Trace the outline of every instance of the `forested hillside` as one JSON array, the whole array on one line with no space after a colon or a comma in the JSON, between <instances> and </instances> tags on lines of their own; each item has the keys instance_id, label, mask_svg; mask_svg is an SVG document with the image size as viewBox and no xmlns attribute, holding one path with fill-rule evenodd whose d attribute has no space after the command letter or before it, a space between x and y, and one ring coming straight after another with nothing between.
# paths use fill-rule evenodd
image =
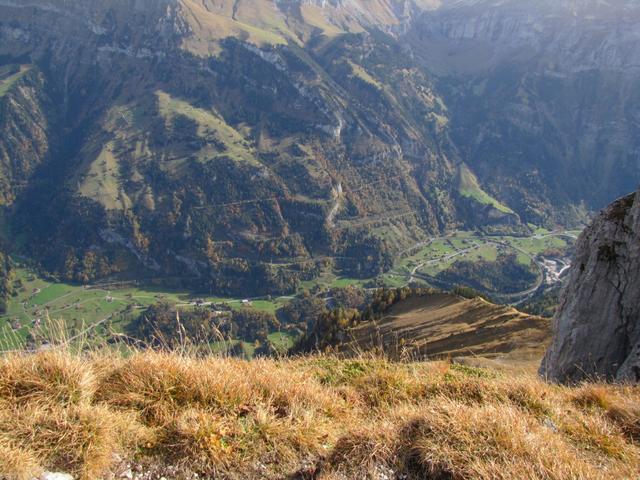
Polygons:
<instances>
[{"instance_id":1,"label":"forested hillside","mask_svg":"<svg viewBox=\"0 0 640 480\"><path fill-rule=\"evenodd\" d=\"M165 278L167 283L235 295L245 292L260 295L291 293L329 267L355 278L370 278L390 269L398 253L434 234L457 228L495 228L527 233L531 225L573 225L639 180L638 163L636 45L632 31L638 20L638 8L621 0L617 13L602 14L597 2L562 2L554 7L518 3L398 1L360 3L184 0L83 2L35 1L27 5L4 0L0 2L0 198L8 220L5 235L20 253L36 260L44 270L64 280L83 283L112 277ZM621 20L618 38L598 33ZM592 106L585 106L595 92L602 92Z\"/></svg>"}]
</instances>

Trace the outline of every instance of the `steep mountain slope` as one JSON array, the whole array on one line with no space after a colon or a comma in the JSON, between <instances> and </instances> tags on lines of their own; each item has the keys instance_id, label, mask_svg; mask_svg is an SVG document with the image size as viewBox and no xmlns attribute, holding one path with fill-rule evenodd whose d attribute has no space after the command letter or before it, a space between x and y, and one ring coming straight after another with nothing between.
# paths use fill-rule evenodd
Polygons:
<instances>
[{"instance_id":1,"label":"steep mountain slope","mask_svg":"<svg viewBox=\"0 0 640 480\"><path fill-rule=\"evenodd\" d=\"M640 55L639 43L640 5L627 0L598 1L594 0L550 2L546 1L527 2L515 0L497 2L479 1L448 2L441 10L425 13L410 34L413 51L430 70L442 78L437 84L450 109L452 134L463 158L473 169L485 185L529 221L539 222L560 205L578 205L583 201L588 209L602 208L614 198L635 188L638 181L640 150L640 118L635 107L640 101Z\"/></svg>"},{"instance_id":2,"label":"steep mountain slope","mask_svg":"<svg viewBox=\"0 0 640 480\"><path fill-rule=\"evenodd\" d=\"M49 159L53 141L54 142L52 125L55 121L56 108L48 95L44 75L29 65L7 65L0 68L0 161L0 203L5 204L12 202L28 182L35 170Z\"/></svg>"},{"instance_id":3,"label":"steep mountain slope","mask_svg":"<svg viewBox=\"0 0 640 480\"><path fill-rule=\"evenodd\" d=\"M0 119L1 198L11 218L12 231L25 241L26 253L63 278L84 282L117 274L171 278L183 284L205 286L221 293L266 294L290 291L329 261L350 275L372 277L389 267L393 254L433 232L463 226L532 221L539 223L576 219L575 210L592 208L638 178L636 85L633 29L636 9L591 19L598 5L581 2L575 11L565 7L527 7L518 2L452 2L395 0L353 1L110 0L106 2L47 0L0 0L0 64L8 73L1 78ZM606 32L625 14L620 41ZM605 93L596 105L587 104L595 91ZM563 34L568 15L575 20ZM594 50L591 42L612 47Z\"/></svg>"},{"instance_id":4,"label":"steep mountain slope","mask_svg":"<svg viewBox=\"0 0 640 480\"><path fill-rule=\"evenodd\" d=\"M108 5L79 2L54 4L35 2L31 7L3 4L4 24L24 27L5 27L1 55L27 55L49 80L61 110L56 136L66 139L15 206L16 229L29 238L30 254L40 258L47 268L71 279L85 281L143 265L148 271L211 278L212 288L224 292L252 289L256 294L291 290L299 279L313 274L315 267L310 255L343 257L344 269L372 276L387 266L390 245L369 233L370 227L399 220L399 238L454 225L457 220L451 191L454 166L440 149L443 142L432 129L443 110L426 74L414 67L397 42L387 35L339 36L316 50L300 48L292 36L287 47L274 47L258 41L263 50L232 37L221 41L214 20L227 15L210 4L113 1ZM207 56L192 46L202 39L216 43L215 55ZM228 21L246 26L240 18L245 10L239 8ZM369 71L359 63L366 56L377 69Z\"/></svg>"},{"instance_id":5,"label":"steep mountain slope","mask_svg":"<svg viewBox=\"0 0 640 480\"><path fill-rule=\"evenodd\" d=\"M568 285L562 296L554 327L554 340L541 365L540 373L552 380L562 382L576 382L586 379L598 378L636 383L640 382L640 314L639 310L640 282L640 193L636 192L615 202L600 214L590 227L583 233L577 244L575 262L571 270Z\"/></svg>"}]
</instances>

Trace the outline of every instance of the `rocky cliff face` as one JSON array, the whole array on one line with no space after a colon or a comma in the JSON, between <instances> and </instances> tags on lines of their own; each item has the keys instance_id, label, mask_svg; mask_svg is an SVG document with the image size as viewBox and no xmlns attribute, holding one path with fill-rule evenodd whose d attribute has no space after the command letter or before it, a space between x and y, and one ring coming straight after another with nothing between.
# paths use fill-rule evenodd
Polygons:
<instances>
[{"instance_id":1,"label":"rocky cliff face","mask_svg":"<svg viewBox=\"0 0 640 480\"><path fill-rule=\"evenodd\" d=\"M582 235L577 244L577 253L555 322L554 340L543 361L540 373L551 380L561 382L575 382L589 378L634 382L640 382L640 191L616 202L606 209Z\"/></svg>"}]
</instances>

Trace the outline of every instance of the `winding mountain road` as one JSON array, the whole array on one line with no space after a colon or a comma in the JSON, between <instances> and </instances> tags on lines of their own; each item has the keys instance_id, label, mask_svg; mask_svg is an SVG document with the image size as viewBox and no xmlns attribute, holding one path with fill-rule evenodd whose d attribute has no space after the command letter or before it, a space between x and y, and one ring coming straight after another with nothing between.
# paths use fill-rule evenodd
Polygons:
<instances>
[{"instance_id":1,"label":"winding mountain road","mask_svg":"<svg viewBox=\"0 0 640 480\"><path fill-rule=\"evenodd\" d=\"M412 268L407 276L407 286L419 278L428 281L434 278L428 275L418 273L422 268L439 264L467 254L482 247L484 245L491 245L515 251L524 255L530 259L536 266L538 273L536 281L534 285L524 291L507 294L490 293L493 297L502 302L514 305L519 305L529 299L539 291L544 285L546 276L544 264L533 255L525 250L517 246L507 242L495 240L490 238L476 238L473 246L459 249L442 257L421 262ZM529 238L539 239L537 240L551 237L564 237L573 240L577 239L577 235L569 231L555 231L547 234L539 235L534 235ZM440 240L444 240L450 237L451 236L434 237L426 241L420 242L413 246L401 252L401 255L429 245L434 242Z\"/></svg>"}]
</instances>

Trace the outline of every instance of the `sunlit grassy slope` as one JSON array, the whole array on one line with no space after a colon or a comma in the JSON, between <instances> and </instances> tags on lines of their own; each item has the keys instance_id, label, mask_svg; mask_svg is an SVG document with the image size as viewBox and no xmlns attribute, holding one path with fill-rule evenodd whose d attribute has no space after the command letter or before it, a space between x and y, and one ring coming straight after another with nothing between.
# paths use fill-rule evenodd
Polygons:
<instances>
[{"instance_id":1,"label":"sunlit grassy slope","mask_svg":"<svg viewBox=\"0 0 640 480\"><path fill-rule=\"evenodd\" d=\"M385 471L389 478L520 479L573 479L636 478L640 464L640 391L638 387L587 385L570 388L549 385L530 375L501 373L445 363L392 363L379 359L341 360L329 357L244 361L220 358L195 358L179 354L140 352L123 357L97 353L84 356L52 351L34 355L6 356L0 360L0 471L8 479L30 479L45 469L68 471L83 479L102 478L120 455L147 465L178 466L170 478L188 478L195 471L203 478L289 478L346 479L379 478Z\"/></svg>"},{"instance_id":2,"label":"sunlit grassy slope","mask_svg":"<svg viewBox=\"0 0 640 480\"><path fill-rule=\"evenodd\" d=\"M117 158L114 156L111 145L107 144L101 151L98 156L91 164L88 172L80 185L79 191L84 196L94 199L103 205L107 209L113 210L130 208L130 203L120 187L120 167Z\"/></svg>"},{"instance_id":3,"label":"sunlit grassy slope","mask_svg":"<svg viewBox=\"0 0 640 480\"><path fill-rule=\"evenodd\" d=\"M179 115L186 117L197 124L197 133L200 138L207 139L214 139L224 151L218 152L205 146L197 155L201 160L207 160L221 156L229 157L237 161L244 161L257 164L254 150L247 140L243 138L241 134L225 122L223 118L214 112L195 107L185 101L175 98L164 92L156 91L160 113L166 121L170 121Z\"/></svg>"},{"instance_id":4,"label":"sunlit grassy slope","mask_svg":"<svg viewBox=\"0 0 640 480\"><path fill-rule=\"evenodd\" d=\"M397 25L402 21L398 13L387 0L370 0L361 6L350 4L346 7L340 2L315 2L302 2L294 7L285 2L274 2L270 0L179 0L185 20L190 25L190 35L185 37L183 47L193 53L199 55L216 54L219 50L219 41L228 37L236 37L258 46L280 45L289 43L302 44L313 36L321 36L328 38L347 33L359 33L374 25L383 27ZM417 2L420 7L426 9L433 7L436 2L428 0Z\"/></svg>"},{"instance_id":5,"label":"sunlit grassy slope","mask_svg":"<svg viewBox=\"0 0 640 480\"><path fill-rule=\"evenodd\" d=\"M524 314L512 308L493 304L478 298L468 299L445 293L436 293L431 295L411 298L401 302L386 311L382 320L361 323L349 332L349 337L339 347L342 352L367 351L380 347L396 359L405 356L412 358L436 358L467 357L467 362L479 362L483 364L506 365L535 372L551 337L551 320Z\"/></svg>"},{"instance_id":6,"label":"sunlit grassy slope","mask_svg":"<svg viewBox=\"0 0 640 480\"><path fill-rule=\"evenodd\" d=\"M467 197L471 198L484 205L490 205L504 213L514 213L511 209L494 198L482 189L476 177L470 169L466 165L462 164L460 168L459 179L459 190L461 195Z\"/></svg>"},{"instance_id":7,"label":"sunlit grassy slope","mask_svg":"<svg viewBox=\"0 0 640 480\"><path fill-rule=\"evenodd\" d=\"M7 94L12 87L31 69L31 65L21 65L18 72L10 75L3 75L3 71L0 69L0 98Z\"/></svg>"}]
</instances>

